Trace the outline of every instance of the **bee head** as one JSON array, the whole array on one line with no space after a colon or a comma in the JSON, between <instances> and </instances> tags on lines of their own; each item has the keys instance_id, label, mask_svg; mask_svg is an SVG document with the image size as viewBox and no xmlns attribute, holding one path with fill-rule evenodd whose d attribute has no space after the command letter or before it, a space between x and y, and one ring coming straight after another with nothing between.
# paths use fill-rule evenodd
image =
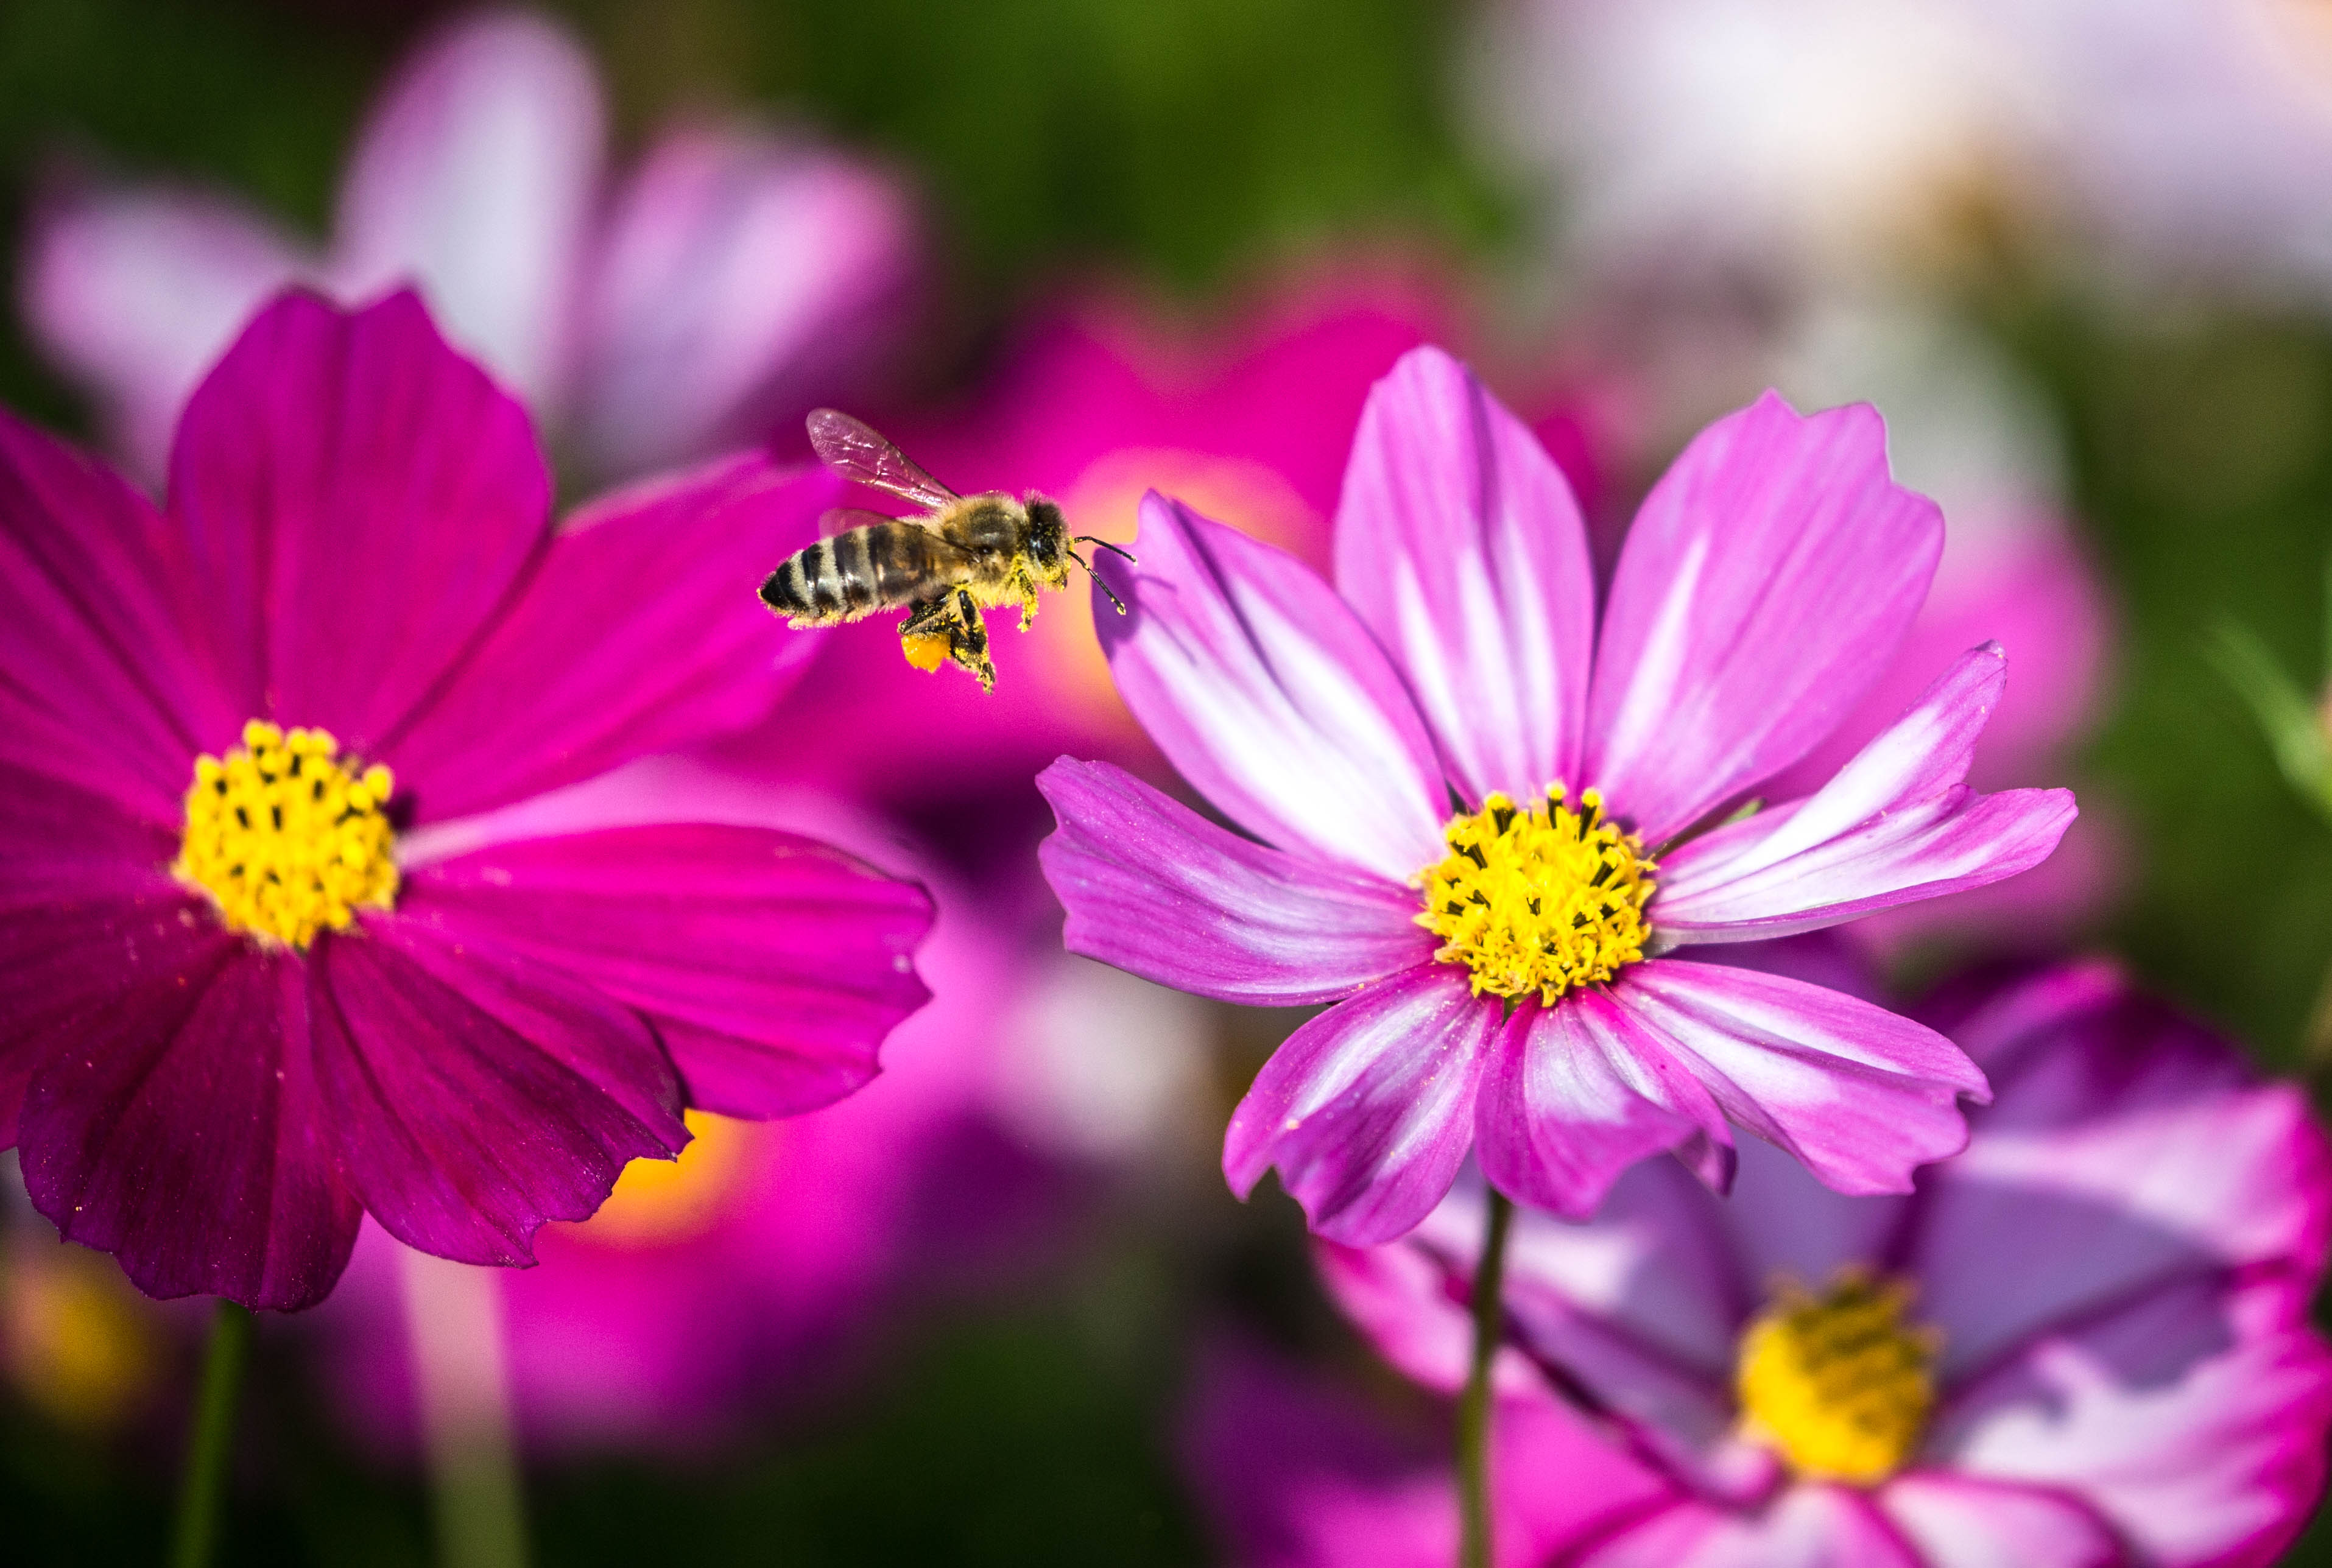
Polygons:
<instances>
[{"instance_id":1,"label":"bee head","mask_svg":"<svg viewBox=\"0 0 2332 1568\"><path fill-rule=\"evenodd\" d=\"M1056 502L1031 493L1025 503L1028 521L1028 552L1035 565L1044 571L1066 573L1069 544L1065 516Z\"/></svg>"}]
</instances>

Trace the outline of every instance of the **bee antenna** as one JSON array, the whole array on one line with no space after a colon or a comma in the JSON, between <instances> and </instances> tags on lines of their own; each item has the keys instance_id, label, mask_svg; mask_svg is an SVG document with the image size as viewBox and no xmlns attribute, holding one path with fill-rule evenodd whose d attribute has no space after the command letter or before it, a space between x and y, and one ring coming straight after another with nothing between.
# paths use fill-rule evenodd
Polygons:
<instances>
[{"instance_id":1,"label":"bee antenna","mask_svg":"<svg viewBox=\"0 0 2332 1568\"><path fill-rule=\"evenodd\" d=\"M1074 536L1075 541L1090 543L1121 557L1130 562L1136 562L1136 559L1132 553L1114 544L1094 536Z\"/></svg>"},{"instance_id":2,"label":"bee antenna","mask_svg":"<svg viewBox=\"0 0 2332 1568\"><path fill-rule=\"evenodd\" d=\"M1094 573L1090 563L1072 550L1069 553L1070 558L1085 569L1090 578L1110 600L1121 616L1128 613L1125 605L1110 588L1105 581Z\"/></svg>"}]
</instances>

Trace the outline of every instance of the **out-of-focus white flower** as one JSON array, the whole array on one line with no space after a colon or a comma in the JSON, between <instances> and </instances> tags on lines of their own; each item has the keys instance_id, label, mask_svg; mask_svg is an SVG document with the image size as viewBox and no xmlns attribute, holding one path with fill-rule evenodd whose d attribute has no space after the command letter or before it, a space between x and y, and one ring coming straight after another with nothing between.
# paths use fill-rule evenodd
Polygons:
<instances>
[{"instance_id":1,"label":"out-of-focus white flower","mask_svg":"<svg viewBox=\"0 0 2332 1568\"><path fill-rule=\"evenodd\" d=\"M1209 1035L1205 1003L1090 960L1065 953L1029 988L1007 1037L999 1077L999 1112L1008 1125L1053 1153L1111 1163L1138 1161L1198 1124L1207 1076Z\"/></svg>"},{"instance_id":2,"label":"out-of-focus white flower","mask_svg":"<svg viewBox=\"0 0 2332 1568\"><path fill-rule=\"evenodd\" d=\"M2032 124L2031 83L2006 38L1965 5L1947 0L1639 0L1617 6L1589 0L1534 0L1504 10L1486 59L1495 129L1517 155L1560 188L1572 236L1591 256L1666 254L1673 264L1774 264L1794 272L1852 271L1925 241L1937 203L2013 155Z\"/></svg>"},{"instance_id":3,"label":"out-of-focus white flower","mask_svg":"<svg viewBox=\"0 0 2332 1568\"><path fill-rule=\"evenodd\" d=\"M1591 265L1741 270L1798 286L1867 282L1949 252L1979 216L2099 244L2127 267L2234 269L2245 278L2332 283L2332 12L2317 0L1519 0L1496 11L1480 56L1491 131L1560 196L1569 242Z\"/></svg>"},{"instance_id":4,"label":"out-of-focus white flower","mask_svg":"<svg viewBox=\"0 0 2332 1568\"><path fill-rule=\"evenodd\" d=\"M676 129L612 189L605 179L605 114L591 60L565 28L528 13L490 12L455 22L422 44L377 103L342 180L331 244L318 250L224 195L180 186L60 184L33 212L21 274L24 309L34 338L57 364L100 396L118 445L146 477L161 473L178 406L254 308L288 282L302 281L351 301L415 281L449 337L484 363L551 428L559 447L597 478L624 477L760 438L788 415L844 390L896 327L916 274L913 214L897 182L869 166L798 138L745 125Z\"/></svg>"}]
</instances>

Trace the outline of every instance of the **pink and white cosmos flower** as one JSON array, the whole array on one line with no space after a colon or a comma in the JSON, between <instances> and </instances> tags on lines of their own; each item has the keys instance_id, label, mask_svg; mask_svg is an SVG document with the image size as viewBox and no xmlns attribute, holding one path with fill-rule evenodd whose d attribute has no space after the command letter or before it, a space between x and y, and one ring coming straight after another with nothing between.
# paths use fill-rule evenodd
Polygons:
<instances>
[{"instance_id":1,"label":"pink and white cosmos flower","mask_svg":"<svg viewBox=\"0 0 2332 1568\"><path fill-rule=\"evenodd\" d=\"M1506 1263L1496 1490L1501 1562L1604 1568L1775 1568L1813 1563L1916 1568L2261 1565L2277 1560L2322 1490L2332 1410L2332 1354L2308 1321L2332 1214L2332 1151L2295 1085L2261 1083L2228 1042L2130 989L2108 965L2083 961L1964 986L1926 1012L1989 1073L1997 1094L1961 1155L1921 1171L1916 1196L1843 1198L1773 1150L1746 1147L1732 1199L1719 1202L1668 1162L1638 1167L1590 1225L1518 1212ZM1257 1568L1404 1568L1447 1562L1457 1506L1446 1468L1420 1451L1389 1457L1366 1423L1290 1425L1322 1399L1251 1364L1218 1382L1202 1422L1309 1434L1273 1453L1251 1442L1237 1472L1199 1460L1201 1483ZM1465 1377L1483 1192L1470 1179L1408 1240L1381 1249L1320 1248L1330 1287L1391 1360L1428 1386L1455 1391ZM1823 1349L1833 1356L1777 1362L1774 1349Z\"/></svg>"},{"instance_id":2,"label":"pink and white cosmos flower","mask_svg":"<svg viewBox=\"0 0 2332 1568\"><path fill-rule=\"evenodd\" d=\"M403 67L371 114L344 174L331 242L320 251L225 196L170 186L60 187L35 208L20 271L24 311L35 339L54 362L101 398L117 447L143 478L162 474L179 407L255 309L288 282L302 282L348 302L408 282L417 283L444 330L556 432L556 445L597 479L627 477L755 442L817 399L834 397L898 324L916 272L912 206L894 181L870 166L808 141L744 126L685 126L665 135L619 186L605 180L606 111L589 56L566 28L526 12L491 11L441 29Z\"/></svg>"},{"instance_id":3,"label":"pink and white cosmos flower","mask_svg":"<svg viewBox=\"0 0 2332 1568\"><path fill-rule=\"evenodd\" d=\"M1246 1003L1338 1003L1297 1030L1267 1064L1229 1124L1224 1170L1241 1193L1275 1165L1321 1234L1358 1245L1410 1230L1447 1192L1470 1147L1494 1186L1519 1200L1583 1219L1631 1162L1672 1149L1714 1186L1730 1179L1736 1126L1780 1145L1842 1192L1905 1191L1914 1166L1955 1152L1965 1137L1959 1096L1984 1097L1983 1075L1935 1031L1838 991L1700 959L1692 951L1809 931L2014 875L2044 859L2075 814L2065 790L1969 791L1963 779L2006 673L1992 644L1954 660L1915 705L1812 793L1743 816L1739 808L1830 732L1894 654L1924 598L1944 532L1935 506L1888 480L1881 420L1866 406L1802 416L1773 395L1703 431L1645 500L1601 604L1572 491L1530 433L1449 357L1428 348L1404 357L1364 409L1336 522L1334 588L1285 555L1155 494L1144 500L1136 569L1104 568L1132 615L1097 614L1116 686L1153 741L1243 837L1111 766L1061 760L1039 779L1061 825L1043 851L1073 949L1175 988Z\"/></svg>"}]
</instances>

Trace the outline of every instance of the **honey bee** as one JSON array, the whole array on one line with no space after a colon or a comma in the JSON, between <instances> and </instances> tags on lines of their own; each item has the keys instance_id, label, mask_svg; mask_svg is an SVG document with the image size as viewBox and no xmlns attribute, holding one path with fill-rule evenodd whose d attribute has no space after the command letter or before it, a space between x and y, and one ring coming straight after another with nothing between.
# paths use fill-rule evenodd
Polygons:
<instances>
[{"instance_id":1,"label":"honey bee","mask_svg":"<svg viewBox=\"0 0 2332 1568\"><path fill-rule=\"evenodd\" d=\"M912 666L931 672L950 660L992 691L995 679L982 610L1018 602L1024 631L1034 620L1041 590L1066 587L1070 562L1092 571L1073 543L1087 542L1133 559L1123 550L1091 536L1070 536L1058 504L1032 492L1018 502L1003 492L961 497L938 482L861 420L823 407L807 416L811 446L829 469L925 509L922 515L902 519L851 508L827 512L828 536L794 554L768 577L759 591L762 601L796 628L840 624L903 606L910 611L900 626L903 653ZM1122 615L1125 607L1104 583L1102 589Z\"/></svg>"}]
</instances>

